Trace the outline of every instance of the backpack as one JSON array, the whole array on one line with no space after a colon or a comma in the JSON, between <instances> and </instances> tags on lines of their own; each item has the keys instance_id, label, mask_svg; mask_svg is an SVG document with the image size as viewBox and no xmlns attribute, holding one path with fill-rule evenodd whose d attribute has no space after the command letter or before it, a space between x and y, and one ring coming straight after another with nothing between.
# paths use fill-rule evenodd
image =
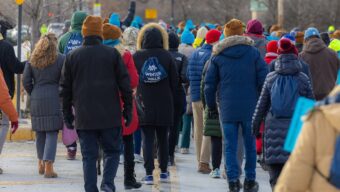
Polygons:
<instances>
[{"instance_id":1,"label":"backpack","mask_svg":"<svg viewBox=\"0 0 340 192\"><path fill-rule=\"evenodd\" d=\"M333 158L331 163L330 170L329 178L325 177L316 167L316 171L333 186L338 189L340 190L340 135L338 135L335 144L335 149Z\"/></svg>"},{"instance_id":2,"label":"backpack","mask_svg":"<svg viewBox=\"0 0 340 192\"><path fill-rule=\"evenodd\" d=\"M290 76L278 75L278 77L274 82L271 89L271 111L274 117L279 118L289 118L293 115L296 103L299 97L300 97L298 81L294 76Z\"/></svg>"},{"instance_id":3,"label":"backpack","mask_svg":"<svg viewBox=\"0 0 340 192\"><path fill-rule=\"evenodd\" d=\"M140 81L144 83L157 83L166 78L167 78L168 75L164 68L159 62L158 58L156 57L149 57L145 62L142 68L140 76Z\"/></svg>"},{"instance_id":4,"label":"backpack","mask_svg":"<svg viewBox=\"0 0 340 192\"><path fill-rule=\"evenodd\" d=\"M81 46L83 42L83 38L81 33L79 32L75 32L77 33L71 33L71 35L64 49L64 54L68 54L71 51Z\"/></svg>"}]
</instances>

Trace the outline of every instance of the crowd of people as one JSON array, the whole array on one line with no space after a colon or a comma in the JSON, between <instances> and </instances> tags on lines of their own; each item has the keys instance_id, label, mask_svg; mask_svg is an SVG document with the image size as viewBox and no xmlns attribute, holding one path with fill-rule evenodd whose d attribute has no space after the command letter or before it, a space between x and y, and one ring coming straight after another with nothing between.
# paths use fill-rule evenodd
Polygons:
<instances>
[{"instance_id":1,"label":"crowd of people","mask_svg":"<svg viewBox=\"0 0 340 192\"><path fill-rule=\"evenodd\" d=\"M0 108L3 112L0 134L0 153L11 121L12 134L18 129L18 118L11 101L14 91L14 74L23 74L23 85L30 97L30 109L32 128L36 135L36 145L38 161L38 173L47 178L54 178L58 176L54 169L59 131L64 128L77 130L82 154L85 192L97 192L97 161L102 152L104 170L100 190L108 192L116 191L114 181L120 161L124 164L124 185L126 189L137 189L143 185L154 185L154 159L158 158L161 182L170 182L170 173L167 167L176 165L176 150L183 154L196 153L197 172L216 178L226 177L230 192L239 192L242 187L245 192L260 192L256 178L256 165L258 161L269 173L271 188L277 192L310 191L340 191L321 175L329 176L332 157L336 155L335 144L340 131L339 113L340 91L336 84L340 63L340 31L321 33L314 27L303 30L296 28L289 32L274 24L266 32L260 20L253 19L245 23L237 19L232 19L224 25L203 24L195 26L191 20L181 23L176 27L163 23L150 23L144 25L140 18L133 20L134 7L132 3L128 17L122 22L118 14L112 13L109 18L88 15L84 12L74 12L71 21L71 29L60 37L50 33L42 35L27 62L18 61L10 44L0 35ZM295 150L290 154L284 150L284 145L297 101L300 96L319 101L318 106L308 114ZM135 178L135 162L144 162L145 178ZM67 157L70 161L76 158L77 142L67 146ZM191 134L194 141L195 151L190 151ZM244 171L245 177L243 184L239 180Z\"/></svg>"}]
</instances>

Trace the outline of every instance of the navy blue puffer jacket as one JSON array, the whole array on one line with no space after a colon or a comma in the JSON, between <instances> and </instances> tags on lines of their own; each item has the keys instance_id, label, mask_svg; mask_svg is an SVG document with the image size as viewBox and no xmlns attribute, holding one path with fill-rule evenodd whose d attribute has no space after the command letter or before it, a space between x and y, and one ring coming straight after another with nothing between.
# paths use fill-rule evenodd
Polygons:
<instances>
[{"instance_id":1,"label":"navy blue puffer jacket","mask_svg":"<svg viewBox=\"0 0 340 192\"><path fill-rule=\"evenodd\" d=\"M189 60L189 62L187 70L187 76L190 83L190 87L191 95L192 102L196 102L201 100L200 93L200 88L202 77L203 67L204 69L205 64L211 56L212 52L212 45L206 44L205 44L200 48L198 49L194 52Z\"/></svg>"},{"instance_id":2,"label":"navy blue puffer jacket","mask_svg":"<svg viewBox=\"0 0 340 192\"><path fill-rule=\"evenodd\" d=\"M253 46L253 41L249 37L241 36L232 36L226 38L218 44L214 46L213 56L205 78L205 93L206 103L209 108L216 108L216 92L219 84L219 92L218 94L221 119L223 123L246 121L251 121L261 89L268 71L268 67L260 55L259 51Z\"/></svg>"},{"instance_id":3,"label":"navy blue puffer jacket","mask_svg":"<svg viewBox=\"0 0 340 192\"><path fill-rule=\"evenodd\" d=\"M307 75L302 72L303 68L296 55L292 54L284 54L280 55L275 64L275 71L268 74L264 85L262 91L261 96L258 102L253 118L252 124L254 132L258 132L261 123L265 117L264 147L265 161L266 164L279 164L284 163L288 160L289 154L283 150L284 143L287 135L291 119L293 114L288 114L284 115L284 118L279 118L272 112L271 107L271 94L276 90L272 90L273 85L277 79L281 76L290 76L297 81L298 88L300 96L306 97L312 99L314 98L311 84L310 80ZM289 89L284 91L290 91Z\"/></svg>"}]
</instances>

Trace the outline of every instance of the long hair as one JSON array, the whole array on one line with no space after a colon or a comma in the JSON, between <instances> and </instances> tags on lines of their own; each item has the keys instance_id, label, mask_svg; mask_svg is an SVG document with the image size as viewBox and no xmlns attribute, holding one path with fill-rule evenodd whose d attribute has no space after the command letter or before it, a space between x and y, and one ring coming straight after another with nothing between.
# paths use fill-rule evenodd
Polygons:
<instances>
[{"instance_id":1,"label":"long hair","mask_svg":"<svg viewBox=\"0 0 340 192\"><path fill-rule=\"evenodd\" d=\"M30 59L31 66L40 69L42 69L50 65L54 64L57 58L58 53L57 52L57 39L54 33L49 33L47 34L42 36L36 44L33 52Z\"/></svg>"}]
</instances>

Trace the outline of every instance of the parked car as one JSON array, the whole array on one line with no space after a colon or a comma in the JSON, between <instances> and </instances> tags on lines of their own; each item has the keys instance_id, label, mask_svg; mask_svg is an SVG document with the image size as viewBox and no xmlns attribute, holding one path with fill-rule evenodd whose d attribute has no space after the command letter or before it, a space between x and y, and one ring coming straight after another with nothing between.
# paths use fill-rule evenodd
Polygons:
<instances>
[{"instance_id":1,"label":"parked car","mask_svg":"<svg viewBox=\"0 0 340 192\"><path fill-rule=\"evenodd\" d=\"M48 26L48 27L47 31L51 33L53 33L58 37L63 33L63 29L65 26L65 24L63 23L50 23Z\"/></svg>"},{"instance_id":2,"label":"parked car","mask_svg":"<svg viewBox=\"0 0 340 192\"><path fill-rule=\"evenodd\" d=\"M17 26L11 30L8 30L7 35L8 40L14 45L18 44L17 43L18 37L18 26ZM26 25L22 25L22 29L21 33L22 41L29 40L30 40L31 36L31 29L30 27Z\"/></svg>"}]
</instances>

